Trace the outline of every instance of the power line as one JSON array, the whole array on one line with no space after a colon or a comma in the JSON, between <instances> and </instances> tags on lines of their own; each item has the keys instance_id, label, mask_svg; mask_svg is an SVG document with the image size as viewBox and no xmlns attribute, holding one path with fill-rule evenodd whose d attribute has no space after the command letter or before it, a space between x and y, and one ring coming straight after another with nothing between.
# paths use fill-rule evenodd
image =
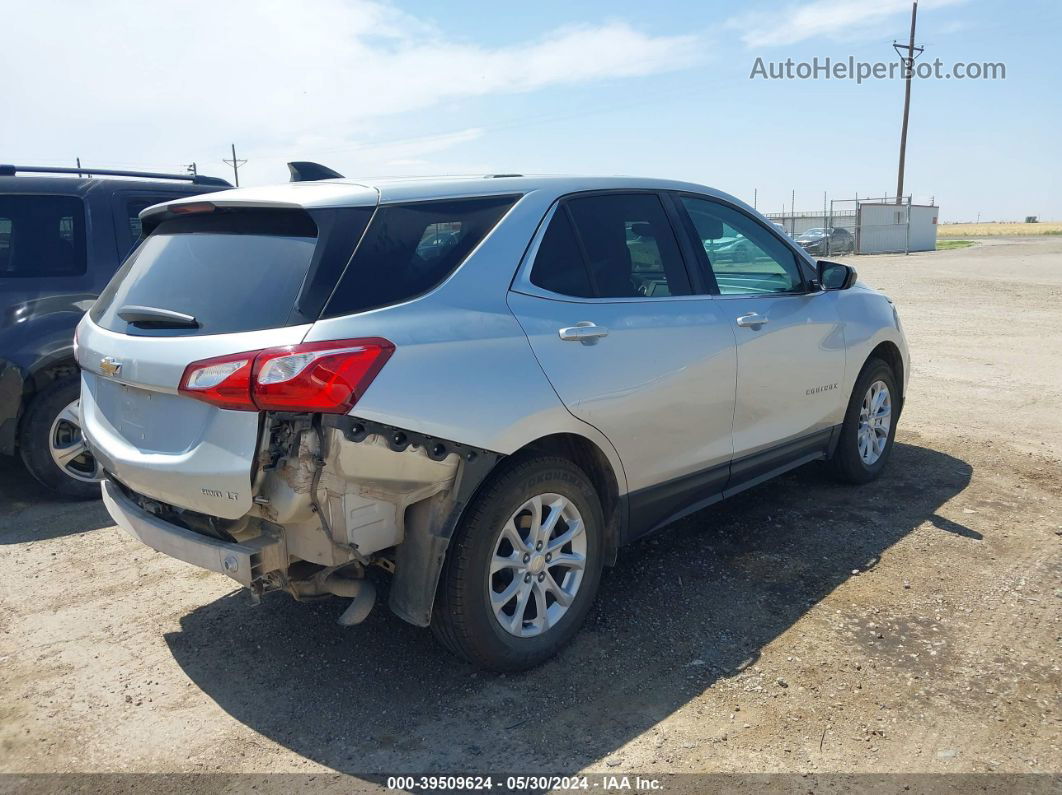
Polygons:
<instances>
[{"instance_id":1,"label":"power line","mask_svg":"<svg viewBox=\"0 0 1062 795\"><path fill-rule=\"evenodd\" d=\"M223 159L222 162L232 167L234 173L235 187L239 187L239 182L238 171L239 167L244 165L248 161L245 159L237 159L236 154L235 146L234 144L231 145L232 159Z\"/></svg>"},{"instance_id":2,"label":"power line","mask_svg":"<svg viewBox=\"0 0 1062 795\"><path fill-rule=\"evenodd\" d=\"M912 80L914 69L914 61L924 51L924 47L915 47L915 38L917 7L917 0L913 0L909 42L906 46L893 41L894 50L900 55L904 65L905 87L905 95L902 122L896 195L896 205L901 204L903 195L906 147L909 121L909 116ZM900 51L906 51L906 56L902 55Z\"/></svg>"}]
</instances>

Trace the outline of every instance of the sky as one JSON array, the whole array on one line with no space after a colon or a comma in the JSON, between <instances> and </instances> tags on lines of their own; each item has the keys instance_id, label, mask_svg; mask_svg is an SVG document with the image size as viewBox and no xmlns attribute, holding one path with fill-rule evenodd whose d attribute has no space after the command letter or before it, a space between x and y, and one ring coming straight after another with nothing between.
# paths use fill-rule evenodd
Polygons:
<instances>
[{"instance_id":1,"label":"sky","mask_svg":"<svg viewBox=\"0 0 1062 795\"><path fill-rule=\"evenodd\" d=\"M750 76L757 61L895 61L892 42L908 38L911 0L652 0L537 0L533 3L486 3L469 0L192 0L147 4L130 0L0 0L0 86L0 163L110 167L176 171L195 161L201 173L232 178L229 149L235 143L243 186L286 182L288 160L318 161L350 177L423 174L564 173L665 177L703 183L738 196L766 213L790 209L820 209L825 201L895 193L903 92L902 80L768 80ZM993 0L920 0L916 41L926 49L920 60L1004 63L1005 80L914 80L905 187L917 202L937 201L943 221L1024 219L1062 220L1062 80L1051 60L1062 41L1062 2L1037 0L1014 4Z\"/></svg>"}]
</instances>

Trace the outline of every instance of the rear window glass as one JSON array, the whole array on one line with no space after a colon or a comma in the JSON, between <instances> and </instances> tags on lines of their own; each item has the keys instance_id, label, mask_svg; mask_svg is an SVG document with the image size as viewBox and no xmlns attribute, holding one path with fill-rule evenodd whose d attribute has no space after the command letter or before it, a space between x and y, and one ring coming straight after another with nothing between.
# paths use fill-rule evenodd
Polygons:
<instances>
[{"instance_id":1,"label":"rear window glass","mask_svg":"<svg viewBox=\"0 0 1062 795\"><path fill-rule=\"evenodd\" d=\"M311 264L317 244L317 226L306 212L259 210L182 218L163 222L137 247L94 305L90 315L96 323L109 330L138 335L217 334L286 326L302 321L295 305ZM118 315L124 307L137 306L174 311L195 317L197 328L145 328L128 323Z\"/></svg>"},{"instance_id":2,"label":"rear window glass","mask_svg":"<svg viewBox=\"0 0 1062 795\"><path fill-rule=\"evenodd\" d=\"M344 315L401 302L418 296L434 288L453 272L498 222L515 201L513 196L422 202L411 204L382 206L376 212L364 236L325 310L324 317Z\"/></svg>"},{"instance_id":3,"label":"rear window glass","mask_svg":"<svg viewBox=\"0 0 1062 795\"><path fill-rule=\"evenodd\" d=\"M86 273L86 239L84 206L80 198L69 196L31 195L0 195L0 277L49 277L78 276Z\"/></svg>"}]
</instances>

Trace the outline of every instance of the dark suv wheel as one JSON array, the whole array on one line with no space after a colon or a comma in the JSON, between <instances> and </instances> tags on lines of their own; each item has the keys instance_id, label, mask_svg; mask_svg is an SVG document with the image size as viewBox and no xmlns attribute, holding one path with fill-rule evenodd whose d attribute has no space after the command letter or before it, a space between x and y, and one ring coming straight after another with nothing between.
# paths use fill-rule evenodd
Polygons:
<instances>
[{"instance_id":1,"label":"dark suv wheel","mask_svg":"<svg viewBox=\"0 0 1062 795\"><path fill-rule=\"evenodd\" d=\"M453 652L480 667L498 671L518 671L536 666L555 654L581 627L601 581L603 521L599 499L585 472L564 458L543 457L514 462L485 485L468 510L450 545L433 613L432 628L437 638Z\"/></svg>"},{"instance_id":2,"label":"dark suv wheel","mask_svg":"<svg viewBox=\"0 0 1062 795\"><path fill-rule=\"evenodd\" d=\"M91 499L100 497L99 481L101 474L99 465L88 450L83 439L78 411L80 392L80 379L69 378L55 382L37 394L31 402L20 426L19 445L22 461L36 479L62 496L74 499Z\"/></svg>"},{"instance_id":3,"label":"dark suv wheel","mask_svg":"<svg viewBox=\"0 0 1062 795\"><path fill-rule=\"evenodd\" d=\"M896 429L896 421L900 407L900 392L893 369L883 360L872 358L866 363L853 389L838 443L831 462L834 472L840 479L854 483L866 483L880 476L891 453Z\"/></svg>"}]
</instances>

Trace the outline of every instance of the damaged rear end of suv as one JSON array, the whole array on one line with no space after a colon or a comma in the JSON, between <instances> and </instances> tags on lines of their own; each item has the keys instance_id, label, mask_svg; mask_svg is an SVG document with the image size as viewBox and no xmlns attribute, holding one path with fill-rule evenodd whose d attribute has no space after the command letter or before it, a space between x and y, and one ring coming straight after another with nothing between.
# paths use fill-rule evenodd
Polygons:
<instances>
[{"instance_id":1,"label":"damaged rear end of suv","mask_svg":"<svg viewBox=\"0 0 1062 795\"><path fill-rule=\"evenodd\" d=\"M585 475L577 471L572 506L564 515L558 495L551 536L536 537L552 509L530 502L504 532L513 538L476 543L522 564L499 571L475 592L516 595L493 614L510 628L493 626L483 638L461 617L460 571L443 572L459 523L469 523L468 505L489 479L494 488L512 488L529 444L551 452L535 435L537 425L594 434L567 413L530 353L526 337L504 302L513 267L526 248L526 223L543 210L500 180L466 191L452 185L434 194L412 183L381 188L331 180L233 191L155 206L142 214L146 235L78 328L75 346L82 377L81 411L87 443L104 468L103 498L113 518L127 532L158 551L232 578L258 595L282 590L299 599L330 594L351 599L337 620L348 626L363 621L376 600L369 567L389 572L388 603L397 616L422 627L430 624L449 649L487 668L522 669L549 657L578 628L592 599L605 549L603 510ZM528 608L531 557L540 607ZM558 459L552 477L571 477L572 466ZM486 393L477 382L483 372L502 390ZM587 567L587 538L595 555ZM584 513L594 528L579 526Z\"/></svg>"}]
</instances>

